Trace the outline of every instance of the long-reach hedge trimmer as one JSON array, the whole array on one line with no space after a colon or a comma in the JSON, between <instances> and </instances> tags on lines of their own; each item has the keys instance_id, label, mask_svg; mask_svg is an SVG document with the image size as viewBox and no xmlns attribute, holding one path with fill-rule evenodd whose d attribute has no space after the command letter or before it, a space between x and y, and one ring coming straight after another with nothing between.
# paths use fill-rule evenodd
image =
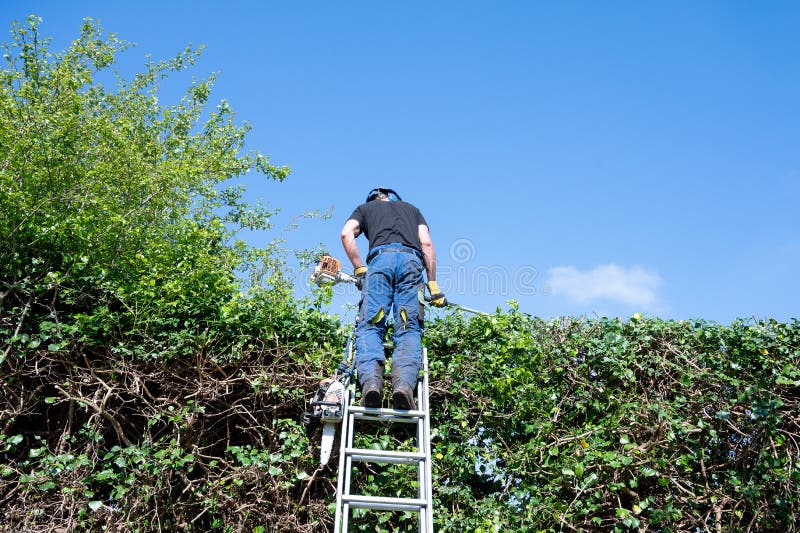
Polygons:
<instances>
[{"instance_id":1,"label":"long-reach hedge trimmer","mask_svg":"<svg viewBox=\"0 0 800 533\"><path fill-rule=\"evenodd\" d=\"M348 283L355 283L356 278L341 271L341 265L340 261L326 254L321 257L320 262L316 265L310 280L319 286L324 286L333 285L341 282Z\"/></svg>"},{"instance_id":2,"label":"long-reach hedge trimmer","mask_svg":"<svg viewBox=\"0 0 800 533\"><path fill-rule=\"evenodd\" d=\"M322 423L322 437L320 451L320 464L324 466L328 463L332 450L337 425L341 423L348 399L347 390L350 384L353 373L353 358L354 352L353 333L348 340L344 358L338 367L334 375L321 381L317 390L309 405L308 411L304 413L303 422L308 426L316 420Z\"/></svg>"},{"instance_id":3,"label":"long-reach hedge trimmer","mask_svg":"<svg viewBox=\"0 0 800 533\"><path fill-rule=\"evenodd\" d=\"M311 280L316 284L320 286L332 285L343 282L346 283L356 283L356 278L341 271L341 265L340 261L328 255L323 255L319 263L315 268L311 276ZM489 315L487 313L457 304L448 300L446 306L458 309L467 312L479 315ZM430 298L426 296L424 301L430 301Z\"/></svg>"},{"instance_id":4,"label":"long-reach hedge trimmer","mask_svg":"<svg viewBox=\"0 0 800 533\"><path fill-rule=\"evenodd\" d=\"M354 328L348 339L344 357L333 376L322 380L304 415L303 420L306 425L310 425L317 420L322 423L322 437L320 451L320 462L322 466L327 465L331 454L337 425L341 423L349 396L347 390L350 385L354 370ZM347 283L355 282L355 278L342 272L340 262L329 255L323 255L319 263L315 268L311 276L311 281L320 286L327 286L342 282Z\"/></svg>"}]
</instances>

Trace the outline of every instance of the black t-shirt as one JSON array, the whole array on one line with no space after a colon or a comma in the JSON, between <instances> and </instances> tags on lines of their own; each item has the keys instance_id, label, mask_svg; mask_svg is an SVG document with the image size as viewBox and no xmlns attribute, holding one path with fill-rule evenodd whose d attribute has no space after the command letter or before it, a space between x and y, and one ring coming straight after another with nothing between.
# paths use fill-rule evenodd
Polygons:
<instances>
[{"instance_id":1,"label":"black t-shirt","mask_svg":"<svg viewBox=\"0 0 800 533\"><path fill-rule=\"evenodd\" d=\"M427 224L419 209L409 203L402 201L390 201L374 200L358 206L349 218L357 221L363 234L368 238L370 250L380 245L398 243L422 251L419 239L418 226Z\"/></svg>"}]
</instances>

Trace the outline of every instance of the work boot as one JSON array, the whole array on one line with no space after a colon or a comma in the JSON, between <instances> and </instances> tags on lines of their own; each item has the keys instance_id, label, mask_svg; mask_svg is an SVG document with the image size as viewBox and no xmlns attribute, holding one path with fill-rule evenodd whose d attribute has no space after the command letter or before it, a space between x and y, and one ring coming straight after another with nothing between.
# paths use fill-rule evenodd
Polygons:
<instances>
[{"instance_id":1,"label":"work boot","mask_svg":"<svg viewBox=\"0 0 800 533\"><path fill-rule=\"evenodd\" d=\"M395 409L400 410L416 410L416 407L413 396L413 389L405 383L396 383L393 387L392 402Z\"/></svg>"},{"instance_id":2,"label":"work boot","mask_svg":"<svg viewBox=\"0 0 800 533\"><path fill-rule=\"evenodd\" d=\"M370 408L380 408L382 403L383 385L382 380L375 378L369 378L362 386L362 406Z\"/></svg>"}]
</instances>

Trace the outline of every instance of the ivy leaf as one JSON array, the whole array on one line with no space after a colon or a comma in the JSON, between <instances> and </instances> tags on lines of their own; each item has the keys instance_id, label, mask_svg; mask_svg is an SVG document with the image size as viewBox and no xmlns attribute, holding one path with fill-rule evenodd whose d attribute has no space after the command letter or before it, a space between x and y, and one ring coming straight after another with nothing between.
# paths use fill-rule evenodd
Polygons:
<instances>
[{"instance_id":1,"label":"ivy leaf","mask_svg":"<svg viewBox=\"0 0 800 533\"><path fill-rule=\"evenodd\" d=\"M93 501L88 502L88 506L91 510L96 512L97 511L103 507L103 503L104 502L95 500Z\"/></svg>"}]
</instances>

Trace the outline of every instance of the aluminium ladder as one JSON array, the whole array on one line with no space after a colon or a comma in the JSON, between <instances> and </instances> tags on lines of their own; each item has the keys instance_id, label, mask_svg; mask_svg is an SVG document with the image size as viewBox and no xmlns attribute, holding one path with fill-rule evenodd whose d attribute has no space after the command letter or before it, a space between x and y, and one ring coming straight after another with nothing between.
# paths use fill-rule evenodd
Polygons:
<instances>
[{"instance_id":1,"label":"aluminium ladder","mask_svg":"<svg viewBox=\"0 0 800 533\"><path fill-rule=\"evenodd\" d=\"M354 405L355 387L351 385L344 397L344 416L342 422L339 458L339 472L337 480L337 505L335 519L334 533L348 533L350 510L358 508L382 511L403 511L418 512L419 533L433 533L432 471L430 438L429 383L427 349L423 348L423 371L417 387L418 410L402 410L378 408L367 408ZM403 498L361 495L351 493L353 462L417 465L418 498ZM405 452L357 448L353 447L355 420L368 420L395 423L416 424L417 452Z\"/></svg>"}]
</instances>

